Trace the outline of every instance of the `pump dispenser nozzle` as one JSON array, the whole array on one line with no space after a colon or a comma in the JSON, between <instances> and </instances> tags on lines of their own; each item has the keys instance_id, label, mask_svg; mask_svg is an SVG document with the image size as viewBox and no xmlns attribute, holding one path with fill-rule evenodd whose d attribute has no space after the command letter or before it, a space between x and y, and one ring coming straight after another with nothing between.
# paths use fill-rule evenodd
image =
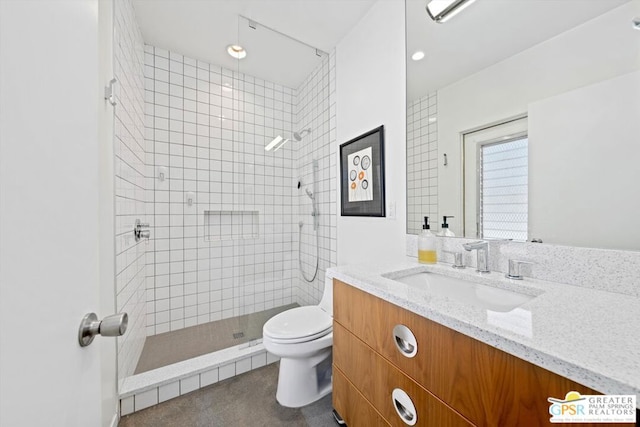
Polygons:
<instances>
[{"instance_id":1,"label":"pump dispenser nozzle","mask_svg":"<svg viewBox=\"0 0 640 427\"><path fill-rule=\"evenodd\" d=\"M442 230L441 228L440 236L450 237L454 237L455 235L449 228L449 224L447 223L447 219L450 218L454 218L454 216L443 216L443 222L441 226Z\"/></svg>"},{"instance_id":2,"label":"pump dispenser nozzle","mask_svg":"<svg viewBox=\"0 0 640 427\"><path fill-rule=\"evenodd\" d=\"M430 228L429 222L428 220L428 216L424 216L424 225L421 227L425 230L431 229Z\"/></svg>"},{"instance_id":3,"label":"pump dispenser nozzle","mask_svg":"<svg viewBox=\"0 0 640 427\"><path fill-rule=\"evenodd\" d=\"M454 218L454 216L443 216L443 222L441 226L443 227L441 228L448 228L449 226L449 224L447 222L447 218Z\"/></svg>"}]
</instances>

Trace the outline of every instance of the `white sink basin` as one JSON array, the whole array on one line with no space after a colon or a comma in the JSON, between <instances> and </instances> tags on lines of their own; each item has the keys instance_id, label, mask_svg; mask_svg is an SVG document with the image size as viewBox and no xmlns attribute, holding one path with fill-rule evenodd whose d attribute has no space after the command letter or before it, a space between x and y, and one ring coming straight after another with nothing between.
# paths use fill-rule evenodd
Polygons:
<instances>
[{"instance_id":1,"label":"white sink basin","mask_svg":"<svg viewBox=\"0 0 640 427\"><path fill-rule=\"evenodd\" d=\"M460 302L483 308L489 310L501 312L508 312L535 298L537 296L524 294L460 279L440 275L426 272L421 272L414 274L392 279L409 285L417 287L435 295L445 296Z\"/></svg>"}]
</instances>

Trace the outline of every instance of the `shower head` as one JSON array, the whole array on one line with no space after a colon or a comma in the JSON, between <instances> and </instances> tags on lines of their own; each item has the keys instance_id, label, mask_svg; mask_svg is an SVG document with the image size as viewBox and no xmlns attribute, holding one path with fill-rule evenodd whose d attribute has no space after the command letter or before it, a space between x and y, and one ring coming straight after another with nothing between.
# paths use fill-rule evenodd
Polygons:
<instances>
[{"instance_id":1,"label":"shower head","mask_svg":"<svg viewBox=\"0 0 640 427\"><path fill-rule=\"evenodd\" d=\"M297 141L301 141L303 136L311 132L311 130L309 127L308 129L304 129L298 132L294 132L293 134L293 138Z\"/></svg>"},{"instance_id":2,"label":"shower head","mask_svg":"<svg viewBox=\"0 0 640 427\"><path fill-rule=\"evenodd\" d=\"M314 195L312 191L307 187L305 188L305 192L310 199L313 200L314 200Z\"/></svg>"}]
</instances>

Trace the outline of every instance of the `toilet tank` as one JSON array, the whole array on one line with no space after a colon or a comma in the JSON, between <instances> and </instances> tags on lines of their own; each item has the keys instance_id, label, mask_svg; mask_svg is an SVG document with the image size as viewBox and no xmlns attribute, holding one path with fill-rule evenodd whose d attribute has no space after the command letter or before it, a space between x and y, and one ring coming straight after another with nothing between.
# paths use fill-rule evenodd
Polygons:
<instances>
[{"instance_id":1,"label":"toilet tank","mask_svg":"<svg viewBox=\"0 0 640 427\"><path fill-rule=\"evenodd\" d=\"M318 306L333 317L333 282L331 278L327 276L325 276L324 286L324 290L322 298Z\"/></svg>"}]
</instances>

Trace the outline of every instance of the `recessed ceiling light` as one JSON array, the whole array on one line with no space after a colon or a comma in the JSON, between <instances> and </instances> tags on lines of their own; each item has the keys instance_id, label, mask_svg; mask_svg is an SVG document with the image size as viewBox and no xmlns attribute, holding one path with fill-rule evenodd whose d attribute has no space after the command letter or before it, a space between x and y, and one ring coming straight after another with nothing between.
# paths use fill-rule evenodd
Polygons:
<instances>
[{"instance_id":1,"label":"recessed ceiling light","mask_svg":"<svg viewBox=\"0 0 640 427\"><path fill-rule=\"evenodd\" d=\"M640 30L640 18L634 18L632 21L633 28L637 30Z\"/></svg>"},{"instance_id":2,"label":"recessed ceiling light","mask_svg":"<svg viewBox=\"0 0 640 427\"><path fill-rule=\"evenodd\" d=\"M247 53L245 49L241 46L232 44L232 45L227 46L227 50L228 54L237 59L242 59L246 57Z\"/></svg>"},{"instance_id":3,"label":"recessed ceiling light","mask_svg":"<svg viewBox=\"0 0 640 427\"><path fill-rule=\"evenodd\" d=\"M413 61L418 61L424 58L425 56L424 52L422 51L416 51L411 57Z\"/></svg>"}]
</instances>

